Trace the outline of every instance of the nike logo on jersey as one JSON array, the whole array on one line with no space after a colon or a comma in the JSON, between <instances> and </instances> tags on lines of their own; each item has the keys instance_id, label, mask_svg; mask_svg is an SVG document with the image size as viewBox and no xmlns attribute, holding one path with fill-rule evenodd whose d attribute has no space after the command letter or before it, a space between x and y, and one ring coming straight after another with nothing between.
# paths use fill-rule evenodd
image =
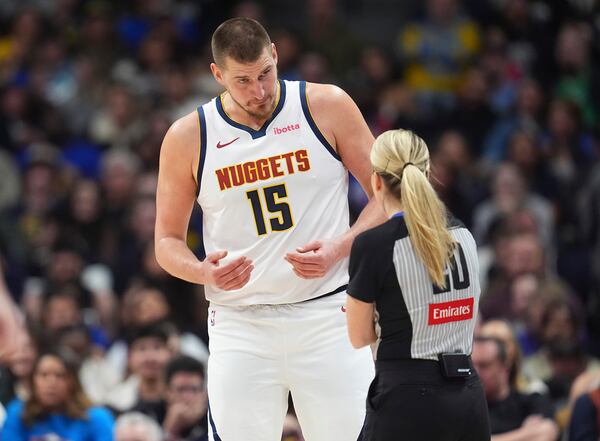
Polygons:
<instances>
[{"instance_id":1,"label":"nike logo on jersey","mask_svg":"<svg viewBox=\"0 0 600 441\"><path fill-rule=\"evenodd\" d=\"M344 306L341 306L341 311L345 313L347 310L348 309Z\"/></svg>"},{"instance_id":2,"label":"nike logo on jersey","mask_svg":"<svg viewBox=\"0 0 600 441\"><path fill-rule=\"evenodd\" d=\"M239 137L236 138L229 142L221 144L221 142L219 141L216 146L218 148L222 148L227 146L231 144L239 139Z\"/></svg>"}]
</instances>

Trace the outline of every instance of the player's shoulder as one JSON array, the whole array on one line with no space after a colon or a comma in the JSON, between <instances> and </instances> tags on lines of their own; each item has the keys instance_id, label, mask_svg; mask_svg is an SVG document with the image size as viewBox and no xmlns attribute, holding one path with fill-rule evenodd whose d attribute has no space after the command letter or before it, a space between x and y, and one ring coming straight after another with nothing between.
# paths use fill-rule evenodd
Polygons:
<instances>
[{"instance_id":1,"label":"player's shoulder","mask_svg":"<svg viewBox=\"0 0 600 441\"><path fill-rule=\"evenodd\" d=\"M193 134L198 134L199 123L199 119L198 114L196 110L193 111L179 118L173 122L168 131L167 134L172 136L176 138L186 138Z\"/></svg>"},{"instance_id":2,"label":"player's shoulder","mask_svg":"<svg viewBox=\"0 0 600 441\"><path fill-rule=\"evenodd\" d=\"M163 142L162 151L176 151L180 153L191 152L196 151L200 141L200 130L198 114L195 110L174 121L168 129Z\"/></svg>"},{"instance_id":3,"label":"player's shoulder","mask_svg":"<svg viewBox=\"0 0 600 441\"><path fill-rule=\"evenodd\" d=\"M312 83L308 82L306 84L306 91L308 99L312 107L317 106L342 106L347 103L351 103L351 98L341 87L331 84Z\"/></svg>"}]
</instances>

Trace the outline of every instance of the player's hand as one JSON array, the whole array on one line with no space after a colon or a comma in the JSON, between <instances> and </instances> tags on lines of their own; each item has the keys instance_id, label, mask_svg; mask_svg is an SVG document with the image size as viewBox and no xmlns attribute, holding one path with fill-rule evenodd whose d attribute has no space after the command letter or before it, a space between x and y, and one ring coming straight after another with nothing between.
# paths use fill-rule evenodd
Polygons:
<instances>
[{"instance_id":1,"label":"player's hand","mask_svg":"<svg viewBox=\"0 0 600 441\"><path fill-rule=\"evenodd\" d=\"M254 266L252 261L248 258L244 256L239 257L225 264L219 262L229 253L226 251L218 251L213 253L208 254L203 262L203 270L205 274L205 283L223 290L229 291L241 288L249 281Z\"/></svg>"},{"instance_id":2,"label":"player's hand","mask_svg":"<svg viewBox=\"0 0 600 441\"><path fill-rule=\"evenodd\" d=\"M339 243L333 240L316 240L296 249L296 252L287 253L284 257L286 261L292 265L294 273L301 278L310 279L323 277L330 269L342 256Z\"/></svg>"}]
</instances>

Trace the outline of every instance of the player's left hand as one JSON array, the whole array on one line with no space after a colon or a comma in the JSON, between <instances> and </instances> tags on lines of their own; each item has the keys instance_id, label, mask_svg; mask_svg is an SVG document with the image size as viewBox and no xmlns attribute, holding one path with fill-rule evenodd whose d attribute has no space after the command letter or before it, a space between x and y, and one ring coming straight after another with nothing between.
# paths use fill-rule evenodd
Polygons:
<instances>
[{"instance_id":1,"label":"player's left hand","mask_svg":"<svg viewBox=\"0 0 600 441\"><path fill-rule=\"evenodd\" d=\"M287 262L291 264L296 275L301 278L310 279L323 277L336 262L342 257L341 248L339 242L332 240L316 240L296 249L296 252L287 253L284 258Z\"/></svg>"}]
</instances>

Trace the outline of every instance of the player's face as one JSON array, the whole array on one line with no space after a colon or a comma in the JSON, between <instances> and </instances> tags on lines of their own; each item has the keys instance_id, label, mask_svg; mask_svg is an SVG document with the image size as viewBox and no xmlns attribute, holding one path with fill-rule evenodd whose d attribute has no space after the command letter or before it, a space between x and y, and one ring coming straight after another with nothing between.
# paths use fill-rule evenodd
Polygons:
<instances>
[{"instance_id":1,"label":"player's face","mask_svg":"<svg viewBox=\"0 0 600 441\"><path fill-rule=\"evenodd\" d=\"M227 57L223 66L217 67L213 62L211 69L216 80L226 88L235 104L243 111L252 117L258 119L265 119L269 117L276 105L277 91L277 55L274 44L265 48L263 52L255 62L247 63L242 63Z\"/></svg>"}]
</instances>

